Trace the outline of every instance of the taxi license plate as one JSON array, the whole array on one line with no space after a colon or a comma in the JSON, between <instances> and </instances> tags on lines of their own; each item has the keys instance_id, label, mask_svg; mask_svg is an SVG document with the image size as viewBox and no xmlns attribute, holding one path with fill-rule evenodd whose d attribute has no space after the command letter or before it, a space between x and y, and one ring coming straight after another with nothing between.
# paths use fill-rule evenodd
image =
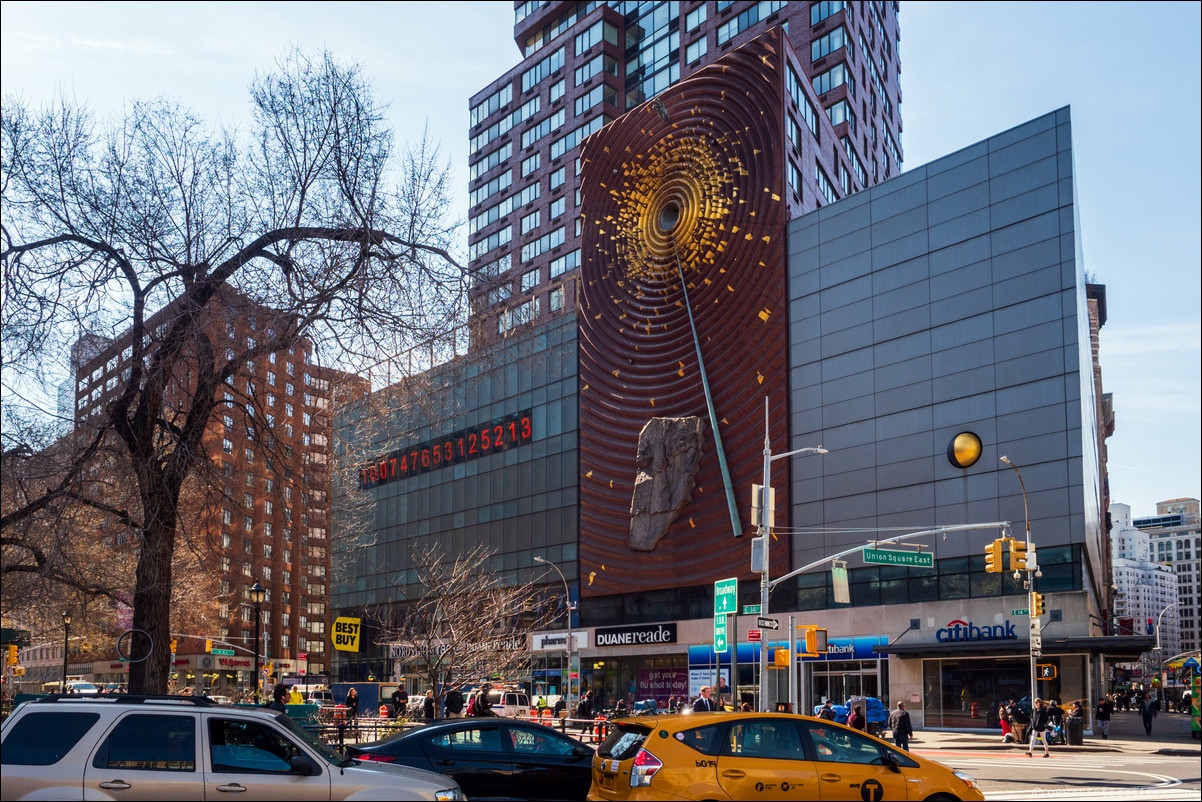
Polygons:
<instances>
[{"instance_id":1,"label":"taxi license plate","mask_svg":"<svg viewBox=\"0 0 1202 802\"><path fill-rule=\"evenodd\" d=\"M608 790L613 790L615 783L614 784L615 776L609 774L601 773L598 778L598 782L601 788Z\"/></svg>"}]
</instances>

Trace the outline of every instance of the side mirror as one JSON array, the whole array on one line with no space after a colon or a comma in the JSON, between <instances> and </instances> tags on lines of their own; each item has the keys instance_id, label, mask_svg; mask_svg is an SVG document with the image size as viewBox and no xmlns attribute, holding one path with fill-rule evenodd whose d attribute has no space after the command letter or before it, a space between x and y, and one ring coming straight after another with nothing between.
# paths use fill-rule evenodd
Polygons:
<instances>
[{"instance_id":1,"label":"side mirror","mask_svg":"<svg viewBox=\"0 0 1202 802\"><path fill-rule=\"evenodd\" d=\"M296 755L290 759L290 768L292 773L303 776L311 776L319 774L319 768L310 758L305 755Z\"/></svg>"},{"instance_id":2,"label":"side mirror","mask_svg":"<svg viewBox=\"0 0 1202 802\"><path fill-rule=\"evenodd\" d=\"M896 773L900 773L900 767L899 762L895 754L887 750L885 750L883 754L883 761L885 765L889 767L890 770Z\"/></svg>"}]
</instances>

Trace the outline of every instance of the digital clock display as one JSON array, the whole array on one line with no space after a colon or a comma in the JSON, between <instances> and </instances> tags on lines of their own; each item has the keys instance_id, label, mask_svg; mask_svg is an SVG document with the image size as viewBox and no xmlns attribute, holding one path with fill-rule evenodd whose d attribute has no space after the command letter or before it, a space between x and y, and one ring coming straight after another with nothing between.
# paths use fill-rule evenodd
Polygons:
<instances>
[{"instance_id":1,"label":"digital clock display","mask_svg":"<svg viewBox=\"0 0 1202 802\"><path fill-rule=\"evenodd\" d=\"M464 462L531 442L533 435L531 412L528 410L396 451L360 469L360 489L371 488L454 464Z\"/></svg>"}]
</instances>

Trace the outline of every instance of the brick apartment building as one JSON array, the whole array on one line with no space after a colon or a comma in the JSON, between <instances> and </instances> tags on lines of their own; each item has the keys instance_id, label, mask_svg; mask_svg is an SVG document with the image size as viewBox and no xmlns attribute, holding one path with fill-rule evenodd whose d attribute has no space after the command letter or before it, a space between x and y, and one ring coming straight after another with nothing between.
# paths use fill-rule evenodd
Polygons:
<instances>
[{"instance_id":1,"label":"brick apartment building","mask_svg":"<svg viewBox=\"0 0 1202 802\"><path fill-rule=\"evenodd\" d=\"M331 411L337 397L364 393L366 381L316 364L312 344L303 338L292 347L248 362L223 386L221 402L208 425L203 443L212 469L199 478L197 497L181 516L181 527L201 550L201 561L215 582L209 618L218 621L213 631L182 633L174 660L175 686L222 691L249 685L255 626L249 591L256 581L268 590L262 606L262 663L272 662L278 677L301 674L321 675L328 671L329 579ZM74 352L77 367L73 391L76 432L86 431L89 420L104 413L106 403L122 390L130 375L133 348L129 335L112 341L91 335L79 339ZM229 359L276 334L272 310L253 306L231 292L204 328L215 351ZM78 664L73 672L97 682L122 682L123 667L107 657L92 665ZM185 405L191 370L168 390L164 405L168 413ZM151 345L164 331L173 310L170 306L148 319L146 338ZM103 547L130 548L128 532L102 532ZM206 654L206 638L236 649L233 657Z\"/></svg>"}]
</instances>

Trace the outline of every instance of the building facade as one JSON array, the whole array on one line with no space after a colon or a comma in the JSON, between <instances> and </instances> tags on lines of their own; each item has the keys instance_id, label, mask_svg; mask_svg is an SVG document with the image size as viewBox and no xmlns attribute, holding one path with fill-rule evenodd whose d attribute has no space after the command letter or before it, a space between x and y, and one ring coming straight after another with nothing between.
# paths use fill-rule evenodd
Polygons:
<instances>
[{"instance_id":1,"label":"building facade","mask_svg":"<svg viewBox=\"0 0 1202 802\"><path fill-rule=\"evenodd\" d=\"M1177 578L1177 600L1180 604L1173 613L1179 624L1179 647L1174 652L1163 642L1161 658L1170 658L1181 652L1198 651L1202 646L1199 635L1199 628L1202 624L1202 611L1200 611L1202 575L1199 562L1202 552L1199 499L1180 498L1157 503L1157 515L1134 519L1130 525L1148 534L1149 540L1149 559L1158 563L1170 565Z\"/></svg>"},{"instance_id":2,"label":"building facade","mask_svg":"<svg viewBox=\"0 0 1202 802\"><path fill-rule=\"evenodd\" d=\"M515 2L514 38L523 57L521 63L470 98L469 266L474 273L473 316L484 339L506 334L515 328L575 308L582 243L579 146L591 133L777 25L791 44L790 105L780 111L788 115L787 190L783 195L789 217L806 212L901 173L902 141L898 7L897 2L787 2L780 0L753 2L633 2Z\"/></svg>"},{"instance_id":3,"label":"building facade","mask_svg":"<svg viewBox=\"0 0 1202 802\"><path fill-rule=\"evenodd\" d=\"M499 551L496 569L518 581L555 581L536 557L557 561L571 586L580 686L605 700L679 697L722 681L754 705L789 698L789 672L759 666L763 638L769 657L787 646L787 622L827 627L833 649L797 667L801 706L864 695L911 702L926 727L985 728L998 701L1031 695L1032 654L1023 579L984 572L983 546L1004 529L1038 546L1038 590L1047 596L1040 662L1057 668L1034 692L1061 698L1093 698L1106 689L1107 661L1138 655L1152 639L1101 637L1110 583L1090 312L1077 232L1069 110L1058 110L925 166L799 214L793 212L791 123L811 98L789 40L776 27L754 37L588 136L579 153L579 276L575 307L521 327L433 377L445 397L373 414L366 400L341 414L337 427L371 433L372 458L517 415L531 419L531 438L499 452L357 490L367 515L336 511L335 528L367 520L357 569L336 581L333 604L341 616L375 605L405 605L393 579L373 577L373 565L395 575L417 542L442 542L450 552L484 541ZM897 533L987 523L993 528L930 535L925 567L847 562L850 602L839 602L827 568L786 576L824 558ZM775 585L763 610L753 547L752 500L768 444L775 453L824 445L830 453L800 457L770 470L776 515L767 569ZM716 651L715 582L734 579L737 589L730 650ZM370 654L335 661L335 673L351 680L392 668L386 643ZM976 435L981 459L954 465L948 452L958 434ZM549 657L531 682L561 693L566 665ZM777 620L780 638L755 626L761 613ZM768 676L766 699L757 695L760 676Z\"/></svg>"}]
</instances>

